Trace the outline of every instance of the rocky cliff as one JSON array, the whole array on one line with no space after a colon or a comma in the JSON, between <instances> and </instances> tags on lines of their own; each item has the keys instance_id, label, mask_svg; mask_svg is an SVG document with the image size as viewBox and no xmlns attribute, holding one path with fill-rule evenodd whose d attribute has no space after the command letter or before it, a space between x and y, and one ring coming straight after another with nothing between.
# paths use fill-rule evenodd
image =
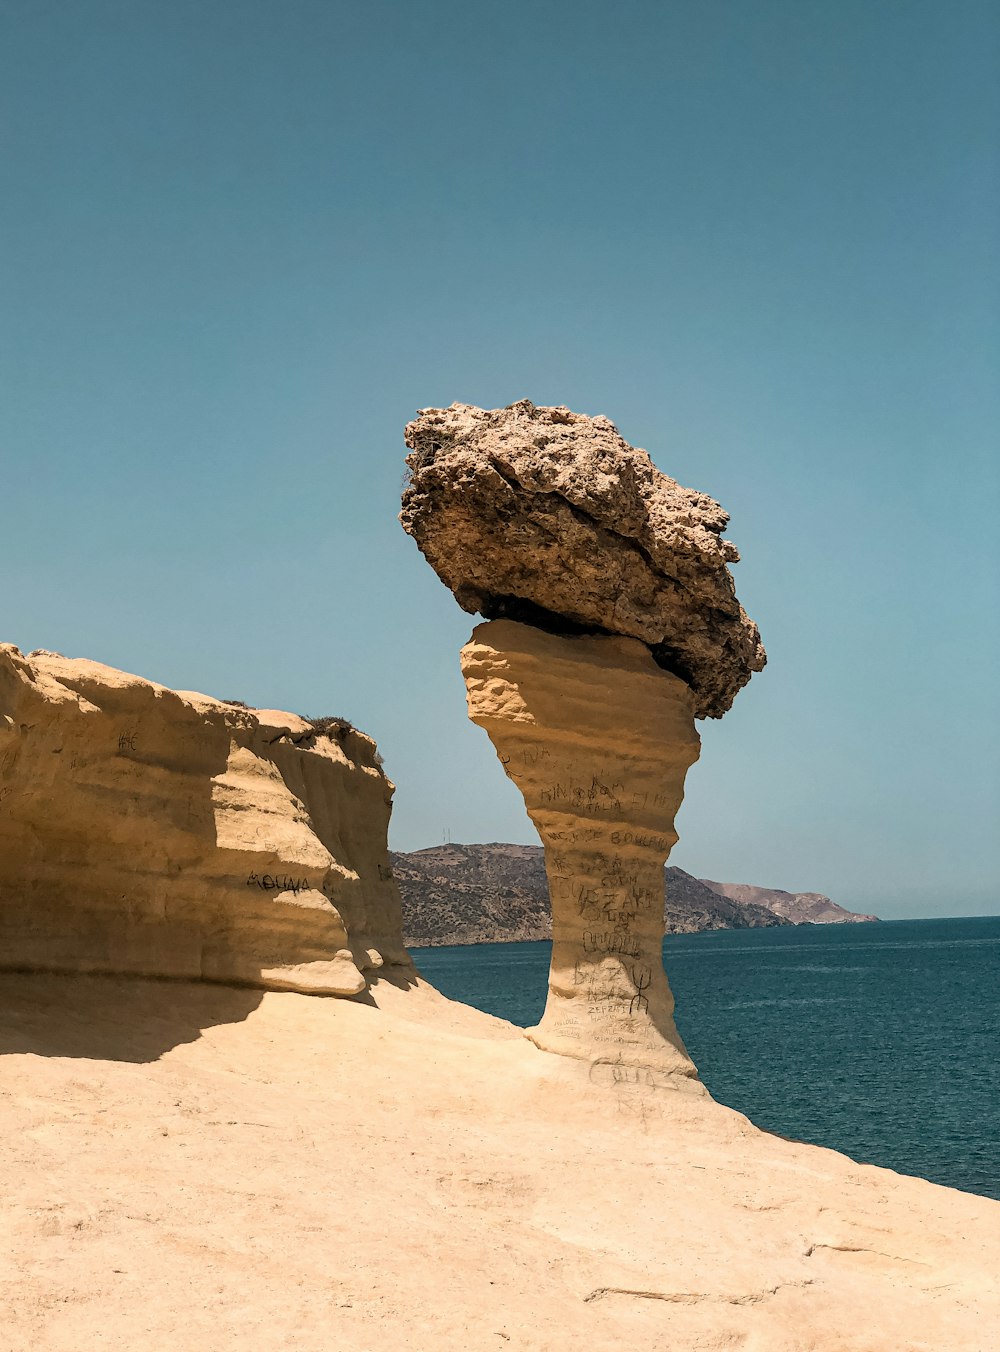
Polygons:
<instances>
[{"instance_id":1,"label":"rocky cliff","mask_svg":"<svg viewBox=\"0 0 1000 1352\"><path fill-rule=\"evenodd\" d=\"M238 982L327 994L357 995L383 963L410 970L402 940L399 896L388 863L385 839L393 794L372 740L339 719L313 723L294 714L254 709L166 687L95 663L37 651L26 658L15 647L0 645L0 967L21 969L130 973Z\"/></svg>"},{"instance_id":2,"label":"rocky cliff","mask_svg":"<svg viewBox=\"0 0 1000 1352\"><path fill-rule=\"evenodd\" d=\"M468 846L449 844L410 853L393 852L390 858L402 899L403 933L409 947L546 939L551 938L551 916L542 847L504 844Z\"/></svg>"},{"instance_id":3,"label":"rocky cliff","mask_svg":"<svg viewBox=\"0 0 1000 1352\"><path fill-rule=\"evenodd\" d=\"M410 947L550 939L551 915L543 848L535 846L496 843L477 845L448 844L414 852L390 855L402 898L404 935ZM679 868L665 867L665 927L667 934L730 928L770 927L793 923L761 905L730 900Z\"/></svg>"},{"instance_id":4,"label":"rocky cliff","mask_svg":"<svg viewBox=\"0 0 1000 1352\"><path fill-rule=\"evenodd\" d=\"M742 884L716 882L705 879L703 884L718 895L739 904L749 904L764 907L794 924L827 924L873 922L879 920L876 915L851 912L831 901L830 897L817 893L791 893L778 889L771 889Z\"/></svg>"}]
</instances>

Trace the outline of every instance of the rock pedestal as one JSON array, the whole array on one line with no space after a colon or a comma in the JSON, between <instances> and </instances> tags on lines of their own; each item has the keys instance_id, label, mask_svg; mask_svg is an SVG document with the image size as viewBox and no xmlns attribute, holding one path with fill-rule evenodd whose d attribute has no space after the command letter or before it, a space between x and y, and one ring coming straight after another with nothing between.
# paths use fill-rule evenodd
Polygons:
<instances>
[{"instance_id":1,"label":"rock pedestal","mask_svg":"<svg viewBox=\"0 0 1000 1352\"><path fill-rule=\"evenodd\" d=\"M664 924L664 863L677 836L672 823L683 796L684 774L700 753L692 693L684 682L659 668L644 644L632 638L554 635L507 619L478 625L461 655L470 718L488 732L508 776L518 785L544 846L552 909L553 947L547 1004L540 1024L527 1034L541 1049L589 1060L593 1080L646 1082L702 1089L673 1021L673 1000L662 964Z\"/></svg>"},{"instance_id":2,"label":"rock pedestal","mask_svg":"<svg viewBox=\"0 0 1000 1352\"><path fill-rule=\"evenodd\" d=\"M119 973L231 982L320 994L359 995L384 965L407 977L412 968L402 943L400 899L388 860L386 836L393 792L371 739L338 719L312 723L290 712L257 710L166 687L98 664L39 652L26 657L11 645L0 645L0 969Z\"/></svg>"}]
</instances>

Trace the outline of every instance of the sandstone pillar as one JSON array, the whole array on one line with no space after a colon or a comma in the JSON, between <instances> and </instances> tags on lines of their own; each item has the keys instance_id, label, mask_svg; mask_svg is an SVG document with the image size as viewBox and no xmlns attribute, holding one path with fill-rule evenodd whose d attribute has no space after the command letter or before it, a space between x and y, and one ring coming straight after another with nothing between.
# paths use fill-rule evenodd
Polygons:
<instances>
[{"instance_id":1,"label":"sandstone pillar","mask_svg":"<svg viewBox=\"0 0 1000 1352\"><path fill-rule=\"evenodd\" d=\"M488 732L507 773L520 790L544 846L552 908L553 946L547 1003L541 1023L527 1034L542 1049L588 1060L594 1079L616 1080L636 1075L700 1090L697 1074L673 1022L673 1000L662 964L665 859L677 839L673 819L682 799L685 773L700 753L689 686L656 665L646 645L632 638L554 635L507 619L479 624L461 655L470 718Z\"/></svg>"}]
</instances>

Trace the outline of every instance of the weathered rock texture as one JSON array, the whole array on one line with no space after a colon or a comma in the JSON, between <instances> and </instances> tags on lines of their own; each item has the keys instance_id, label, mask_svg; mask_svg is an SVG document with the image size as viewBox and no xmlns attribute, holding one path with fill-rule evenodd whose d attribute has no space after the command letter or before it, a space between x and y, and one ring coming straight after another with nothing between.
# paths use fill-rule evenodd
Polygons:
<instances>
[{"instance_id":1,"label":"weathered rock texture","mask_svg":"<svg viewBox=\"0 0 1000 1352\"><path fill-rule=\"evenodd\" d=\"M492 618L507 616L553 630L600 632L635 637L647 645L660 665L684 679L694 692L696 717L720 717L765 658L757 628L739 605L728 566L739 559L735 547L721 537L729 516L711 497L683 487L656 469L646 451L628 445L608 418L582 416L562 407L543 408L526 401L488 412L468 405L422 410L405 431L411 480L404 492L401 522L465 610Z\"/></svg>"},{"instance_id":2,"label":"weathered rock texture","mask_svg":"<svg viewBox=\"0 0 1000 1352\"><path fill-rule=\"evenodd\" d=\"M41 652L25 658L14 646L0 647L0 965L6 968L129 973L210 979L329 994L356 994L366 989L366 974L387 963L410 965L402 943L399 896L387 862L386 833L393 789L378 764L375 743L343 722L315 726L294 714L255 710L162 686L94 663Z\"/></svg>"},{"instance_id":3,"label":"weathered rock texture","mask_svg":"<svg viewBox=\"0 0 1000 1352\"><path fill-rule=\"evenodd\" d=\"M518 785L544 846L552 909L553 944L548 999L541 1023L528 1034L540 1048L589 1060L595 1077L614 1077L631 1067L680 1087L701 1087L673 1021L673 1001L662 965L665 859L677 837L672 822L682 799L685 772L700 754L691 693L684 683L658 668L644 645L630 638L553 635L507 619L479 625L461 654L470 718L487 731L510 778Z\"/></svg>"}]
</instances>

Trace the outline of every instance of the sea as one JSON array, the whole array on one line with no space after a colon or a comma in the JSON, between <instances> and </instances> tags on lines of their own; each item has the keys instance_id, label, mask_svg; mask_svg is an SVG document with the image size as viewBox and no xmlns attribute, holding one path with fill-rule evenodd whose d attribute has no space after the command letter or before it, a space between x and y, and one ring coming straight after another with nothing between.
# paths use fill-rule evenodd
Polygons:
<instances>
[{"instance_id":1,"label":"sea","mask_svg":"<svg viewBox=\"0 0 1000 1352\"><path fill-rule=\"evenodd\" d=\"M682 1036L711 1094L770 1132L836 1149L855 1159L1000 1200L1000 916L720 931L666 937L663 960L676 1001L675 1017ZM420 971L446 995L524 1027L539 1021L545 999L551 945L543 941L417 949L413 955Z\"/></svg>"}]
</instances>

